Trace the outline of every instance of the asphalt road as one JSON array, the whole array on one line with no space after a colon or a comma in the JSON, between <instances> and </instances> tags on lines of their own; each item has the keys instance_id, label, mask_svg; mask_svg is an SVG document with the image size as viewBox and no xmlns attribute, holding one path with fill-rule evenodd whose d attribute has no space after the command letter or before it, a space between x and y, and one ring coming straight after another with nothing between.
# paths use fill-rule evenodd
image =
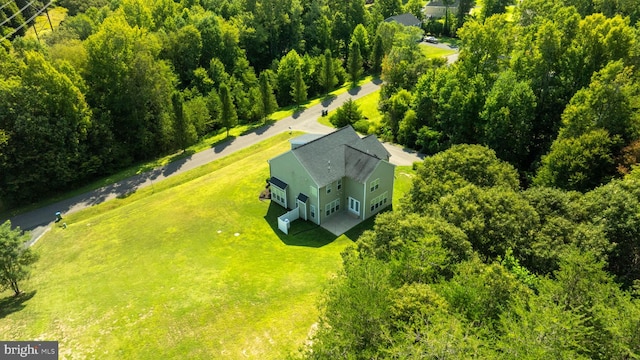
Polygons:
<instances>
[{"instance_id":1,"label":"asphalt road","mask_svg":"<svg viewBox=\"0 0 640 360\"><path fill-rule=\"evenodd\" d=\"M212 148L176 161L159 168L128 178L116 183L31 211L10 218L12 225L31 232L32 238L31 245L49 229L54 220L56 211L62 212L63 216L122 196L177 174L193 169L247 147L285 131L298 130L310 133L326 134L334 130L317 122L323 110L332 110L337 108L350 98L355 100L378 90L382 82L377 81L368 83L348 91L322 103L304 110L289 117L257 129L251 132L219 144ZM397 165L410 165L423 158L416 152L393 144L383 143L391 155L390 161Z\"/></svg>"}]
</instances>

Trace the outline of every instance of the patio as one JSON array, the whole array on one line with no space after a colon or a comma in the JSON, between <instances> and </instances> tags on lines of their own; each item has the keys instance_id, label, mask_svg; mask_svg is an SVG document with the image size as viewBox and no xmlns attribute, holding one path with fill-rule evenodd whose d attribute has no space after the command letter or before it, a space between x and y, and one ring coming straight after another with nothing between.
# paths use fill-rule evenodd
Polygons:
<instances>
[{"instance_id":1,"label":"patio","mask_svg":"<svg viewBox=\"0 0 640 360\"><path fill-rule=\"evenodd\" d=\"M333 215L329 220L326 220L320 225L324 228L333 234L337 236L341 235L352 228L359 224L362 220L347 211L343 210Z\"/></svg>"}]
</instances>

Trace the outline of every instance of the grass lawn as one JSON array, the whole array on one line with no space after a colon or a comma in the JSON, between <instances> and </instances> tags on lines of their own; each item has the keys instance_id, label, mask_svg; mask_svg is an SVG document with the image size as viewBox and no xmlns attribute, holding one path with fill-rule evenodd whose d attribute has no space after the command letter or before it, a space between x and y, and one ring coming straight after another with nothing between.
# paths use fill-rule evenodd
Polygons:
<instances>
[{"instance_id":1,"label":"grass lawn","mask_svg":"<svg viewBox=\"0 0 640 360\"><path fill-rule=\"evenodd\" d=\"M355 100L354 101L358 106L362 113L364 117L368 118L368 121L372 124L380 126L381 121L383 116L378 110L378 104L380 96L380 92L379 90ZM319 118L318 122L322 124L330 127L334 127L329 120L332 115L335 114L336 110L333 110L328 113L328 116Z\"/></svg>"},{"instance_id":2,"label":"grass lawn","mask_svg":"<svg viewBox=\"0 0 640 360\"><path fill-rule=\"evenodd\" d=\"M67 9L60 7L53 6L48 9L49 18L54 29L56 29L59 25L65 18L67 14ZM36 17L35 22L35 27L37 31L38 36L41 36L46 33L51 32L51 28L46 14L42 13L40 16ZM28 26L26 32L25 37L34 37L37 35L34 31L33 26Z\"/></svg>"},{"instance_id":3,"label":"grass lawn","mask_svg":"<svg viewBox=\"0 0 640 360\"><path fill-rule=\"evenodd\" d=\"M427 44L422 44L421 43L420 48L422 52L426 57L430 59L444 57L455 54L456 50L447 49L443 49L438 47Z\"/></svg>"},{"instance_id":4,"label":"grass lawn","mask_svg":"<svg viewBox=\"0 0 640 360\"><path fill-rule=\"evenodd\" d=\"M318 317L317 302L322 288L341 266L340 254L372 221L338 238L326 231L303 221L293 222L290 235L279 234L275 219L285 209L257 199L268 175L267 159L288 150L290 134L281 134L254 146L186 173L175 176L122 198L65 217L68 228L54 228L33 247L41 256L30 279L21 285L27 296L15 301L8 292L0 294L0 338L6 340L60 340L60 358L141 359L177 358L186 359L238 358L279 359L297 351L304 343ZM394 206L414 174L410 167L397 167Z\"/></svg>"}]
</instances>

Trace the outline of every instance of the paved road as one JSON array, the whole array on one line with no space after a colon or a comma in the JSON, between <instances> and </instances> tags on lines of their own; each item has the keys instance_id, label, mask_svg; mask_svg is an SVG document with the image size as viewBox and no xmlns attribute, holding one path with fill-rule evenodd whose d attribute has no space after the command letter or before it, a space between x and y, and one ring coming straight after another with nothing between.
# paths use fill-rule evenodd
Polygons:
<instances>
[{"instance_id":1,"label":"paved road","mask_svg":"<svg viewBox=\"0 0 640 360\"><path fill-rule=\"evenodd\" d=\"M379 89L381 82L370 82L303 111L294 115L217 145L211 149L203 151L153 170L66 200L10 218L12 225L32 232L32 241L35 241L48 230L55 217L55 212L60 211L64 214L69 214L132 192L177 174L193 169L247 147L273 136L290 129L323 134L328 133L334 130L317 122L323 110L332 110L337 108L350 98L355 99L362 97ZM396 145L384 143L391 155L390 161L397 165L410 165L416 161L420 161L421 157L415 152Z\"/></svg>"}]
</instances>

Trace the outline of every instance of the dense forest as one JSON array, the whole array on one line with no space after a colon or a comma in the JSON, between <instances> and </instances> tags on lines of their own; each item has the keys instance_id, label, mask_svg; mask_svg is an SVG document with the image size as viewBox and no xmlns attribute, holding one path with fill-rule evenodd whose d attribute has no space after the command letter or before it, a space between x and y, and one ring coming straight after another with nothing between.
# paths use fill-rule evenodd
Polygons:
<instances>
[{"instance_id":1,"label":"dense forest","mask_svg":"<svg viewBox=\"0 0 640 360\"><path fill-rule=\"evenodd\" d=\"M62 25L39 41L17 35L0 43L0 196L5 205L18 206L114 172L132 164L183 149L209 134L242 123L262 123L279 106L297 105L369 73L383 79L379 107L384 119L376 124L353 117L346 120L355 127L431 155L418 165L412 188L400 207L378 217L373 230L365 232L354 246L343 254L345 267L326 292L322 305L323 317L306 353L308 358L564 358L627 359L640 357L640 170L634 169L640 155L640 3L634 0L522 0L506 11L510 1L484 0L482 9L468 13L474 3L467 0L443 22L424 20L427 32L455 36L460 44L459 60L449 66L442 59L427 59L419 47L422 30L382 21L403 11L419 15L424 1L378 0L367 6L364 0L90 0L58 0L69 12ZM6 21L16 9L14 5L0 8L0 32L5 35L14 24ZM351 101L349 113L359 113Z\"/></svg>"}]
</instances>

